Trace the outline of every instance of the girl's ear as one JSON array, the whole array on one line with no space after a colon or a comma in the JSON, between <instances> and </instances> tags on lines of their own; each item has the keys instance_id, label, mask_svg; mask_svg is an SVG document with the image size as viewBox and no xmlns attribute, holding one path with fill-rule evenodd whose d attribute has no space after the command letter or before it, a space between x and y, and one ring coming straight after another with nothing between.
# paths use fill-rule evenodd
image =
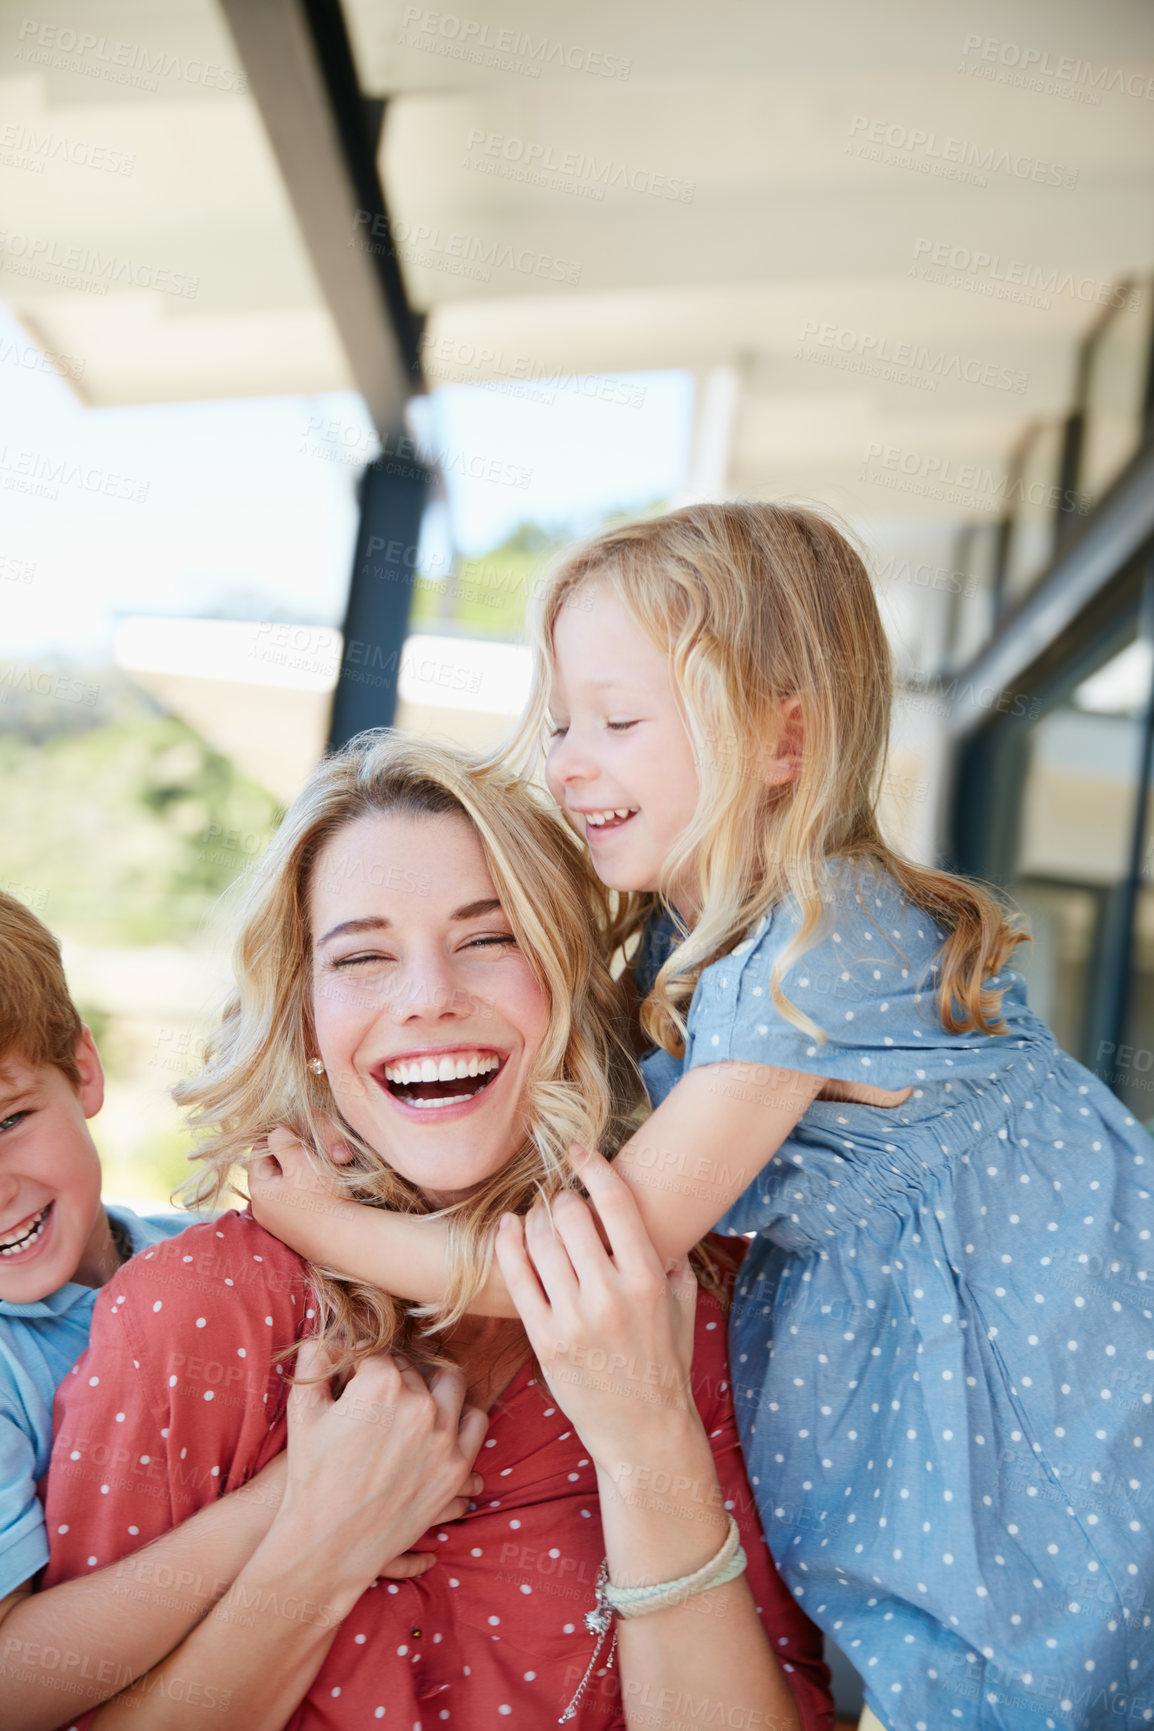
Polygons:
<instances>
[{"instance_id":1,"label":"girl's ear","mask_svg":"<svg viewBox=\"0 0 1154 1731\"><path fill-rule=\"evenodd\" d=\"M799 696L782 699L779 706L779 731L776 743L765 767L765 778L767 786L785 786L795 780L801 769L803 748L802 705Z\"/></svg>"}]
</instances>

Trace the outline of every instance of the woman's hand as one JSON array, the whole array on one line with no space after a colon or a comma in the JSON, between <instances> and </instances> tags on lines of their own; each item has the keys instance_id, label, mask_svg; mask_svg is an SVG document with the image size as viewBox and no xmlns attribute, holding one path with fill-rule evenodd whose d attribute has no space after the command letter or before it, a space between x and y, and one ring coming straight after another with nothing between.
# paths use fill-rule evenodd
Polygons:
<instances>
[{"instance_id":1,"label":"woman's hand","mask_svg":"<svg viewBox=\"0 0 1154 1731\"><path fill-rule=\"evenodd\" d=\"M457 1368L435 1370L426 1381L412 1366L385 1353L360 1361L339 1398L333 1399L327 1374L332 1361L319 1341L305 1340L299 1349L288 1411L289 1436L282 1518L308 1533L323 1525L322 1543L329 1554L340 1558L341 1574L364 1587L383 1574L403 1579L432 1567L433 1553L411 1554L411 1545L435 1523L462 1517L480 1481L473 1464L488 1427L487 1414L464 1403L465 1378Z\"/></svg>"},{"instance_id":2,"label":"woman's hand","mask_svg":"<svg viewBox=\"0 0 1154 1731\"><path fill-rule=\"evenodd\" d=\"M645 1447L648 1436L667 1441L671 1430L701 1428L689 1384L693 1346L697 1283L684 1258L667 1275L646 1233L631 1191L600 1155L574 1149L572 1159L597 1213L574 1192L563 1192L547 1207L539 1202L525 1220L504 1215L495 1245L501 1269L553 1396L574 1425L600 1470L613 1473ZM609 1244L607 1252L598 1229L599 1223Z\"/></svg>"}]
</instances>

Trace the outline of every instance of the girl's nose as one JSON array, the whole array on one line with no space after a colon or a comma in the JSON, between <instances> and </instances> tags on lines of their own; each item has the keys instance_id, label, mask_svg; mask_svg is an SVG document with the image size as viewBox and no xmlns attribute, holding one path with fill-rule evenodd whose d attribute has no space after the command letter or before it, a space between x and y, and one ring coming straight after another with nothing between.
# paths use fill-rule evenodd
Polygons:
<instances>
[{"instance_id":1,"label":"girl's nose","mask_svg":"<svg viewBox=\"0 0 1154 1731\"><path fill-rule=\"evenodd\" d=\"M547 781L559 787L564 787L593 779L598 772L597 767L579 736L571 729L564 734L556 737L551 744L547 756L546 773Z\"/></svg>"}]
</instances>

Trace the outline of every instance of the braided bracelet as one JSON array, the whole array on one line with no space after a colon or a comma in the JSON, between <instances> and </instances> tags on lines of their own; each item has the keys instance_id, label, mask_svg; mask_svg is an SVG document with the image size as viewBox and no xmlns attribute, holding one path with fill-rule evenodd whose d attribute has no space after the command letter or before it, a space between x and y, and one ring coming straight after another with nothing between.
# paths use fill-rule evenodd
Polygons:
<instances>
[{"instance_id":1,"label":"braided bracelet","mask_svg":"<svg viewBox=\"0 0 1154 1731\"><path fill-rule=\"evenodd\" d=\"M740 1541L740 1530L730 1514L727 1536L717 1553L697 1571L672 1581L639 1587L616 1587L608 1579L608 1559L603 1560L596 1583L597 1606L584 1617L587 1629L599 1638L586 1671L570 1703L557 1722L562 1725L574 1717L614 1617L629 1619L677 1605L702 1592L737 1578L747 1568L747 1558ZM615 1631L606 1667L612 1667L617 1639Z\"/></svg>"}]
</instances>

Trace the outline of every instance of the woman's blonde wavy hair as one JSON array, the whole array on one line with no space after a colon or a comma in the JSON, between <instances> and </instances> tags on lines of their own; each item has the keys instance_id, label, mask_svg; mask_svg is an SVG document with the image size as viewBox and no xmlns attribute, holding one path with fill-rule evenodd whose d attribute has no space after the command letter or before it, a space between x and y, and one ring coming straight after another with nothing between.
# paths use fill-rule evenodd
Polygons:
<instances>
[{"instance_id":1,"label":"woman's blonde wavy hair","mask_svg":"<svg viewBox=\"0 0 1154 1731\"><path fill-rule=\"evenodd\" d=\"M821 938L829 862L838 857L888 870L908 897L947 929L938 982L940 1019L948 1031L1002 1032L1001 993L987 986L1025 933L986 888L945 872L915 864L886 844L879 827L877 805L886 757L893 690L890 651L866 566L845 533L820 513L796 505L741 502L700 504L611 530L565 555L541 587L533 628L534 684L528 710L504 755L522 768L539 757L547 725L555 624L564 605L591 586L602 585L622 602L652 641L670 654L673 679L698 760L701 788L696 814L665 867L663 884L692 883L700 915L663 964L641 1013L648 1036L676 1055L683 1050L686 1009L703 968L731 950L771 908L793 896L804 916L797 937L777 961L771 983L773 1002L789 1022L822 1041L826 1036L783 993L783 974ZM783 702L800 700L801 766L794 781L767 787L762 771L785 738ZM667 895L635 894L621 899L613 935L623 943Z\"/></svg>"},{"instance_id":2,"label":"woman's blonde wavy hair","mask_svg":"<svg viewBox=\"0 0 1154 1731\"><path fill-rule=\"evenodd\" d=\"M441 1304L415 1306L325 1269L314 1269L323 1338L337 1350L339 1371L372 1351L401 1350L418 1362L445 1362L432 1337L461 1318L485 1279L494 1229L502 1212L523 1213L538 1195L551 1196L572 1182L565 1152L574 1140L613 1154L633 1129L641 1095L640 1076L625 1044L619 997L605 961L610 916L607 898L576 839L524 782L497 766L481 764L454 750L382 730L362 734L321 765L290 808L269 848L241 886L234 987L199 1073L173 1090L179 1103L193 1107L193 1125L209 1133L196 1154L203 1167L186 1187L195 1206L219 1202L233 1172L275 1125L286 1126L312 1151L324 1148L324 1120L334 1124L355 1155L348 1167L312 1156L353 1200L405 1213L441 1213L451 1226L451 1286ZM312 1016L313 962L307 898L311 872L321 851L341 829L367 815L463 816L477 835L503 909L549 1004L548 1028L527 1081L525 1141L508 1163L466 1199L439 1211L344 1119L324 1077L309 1070L308 1057L316 1048Z\"/></svg>"}]
</instances>

